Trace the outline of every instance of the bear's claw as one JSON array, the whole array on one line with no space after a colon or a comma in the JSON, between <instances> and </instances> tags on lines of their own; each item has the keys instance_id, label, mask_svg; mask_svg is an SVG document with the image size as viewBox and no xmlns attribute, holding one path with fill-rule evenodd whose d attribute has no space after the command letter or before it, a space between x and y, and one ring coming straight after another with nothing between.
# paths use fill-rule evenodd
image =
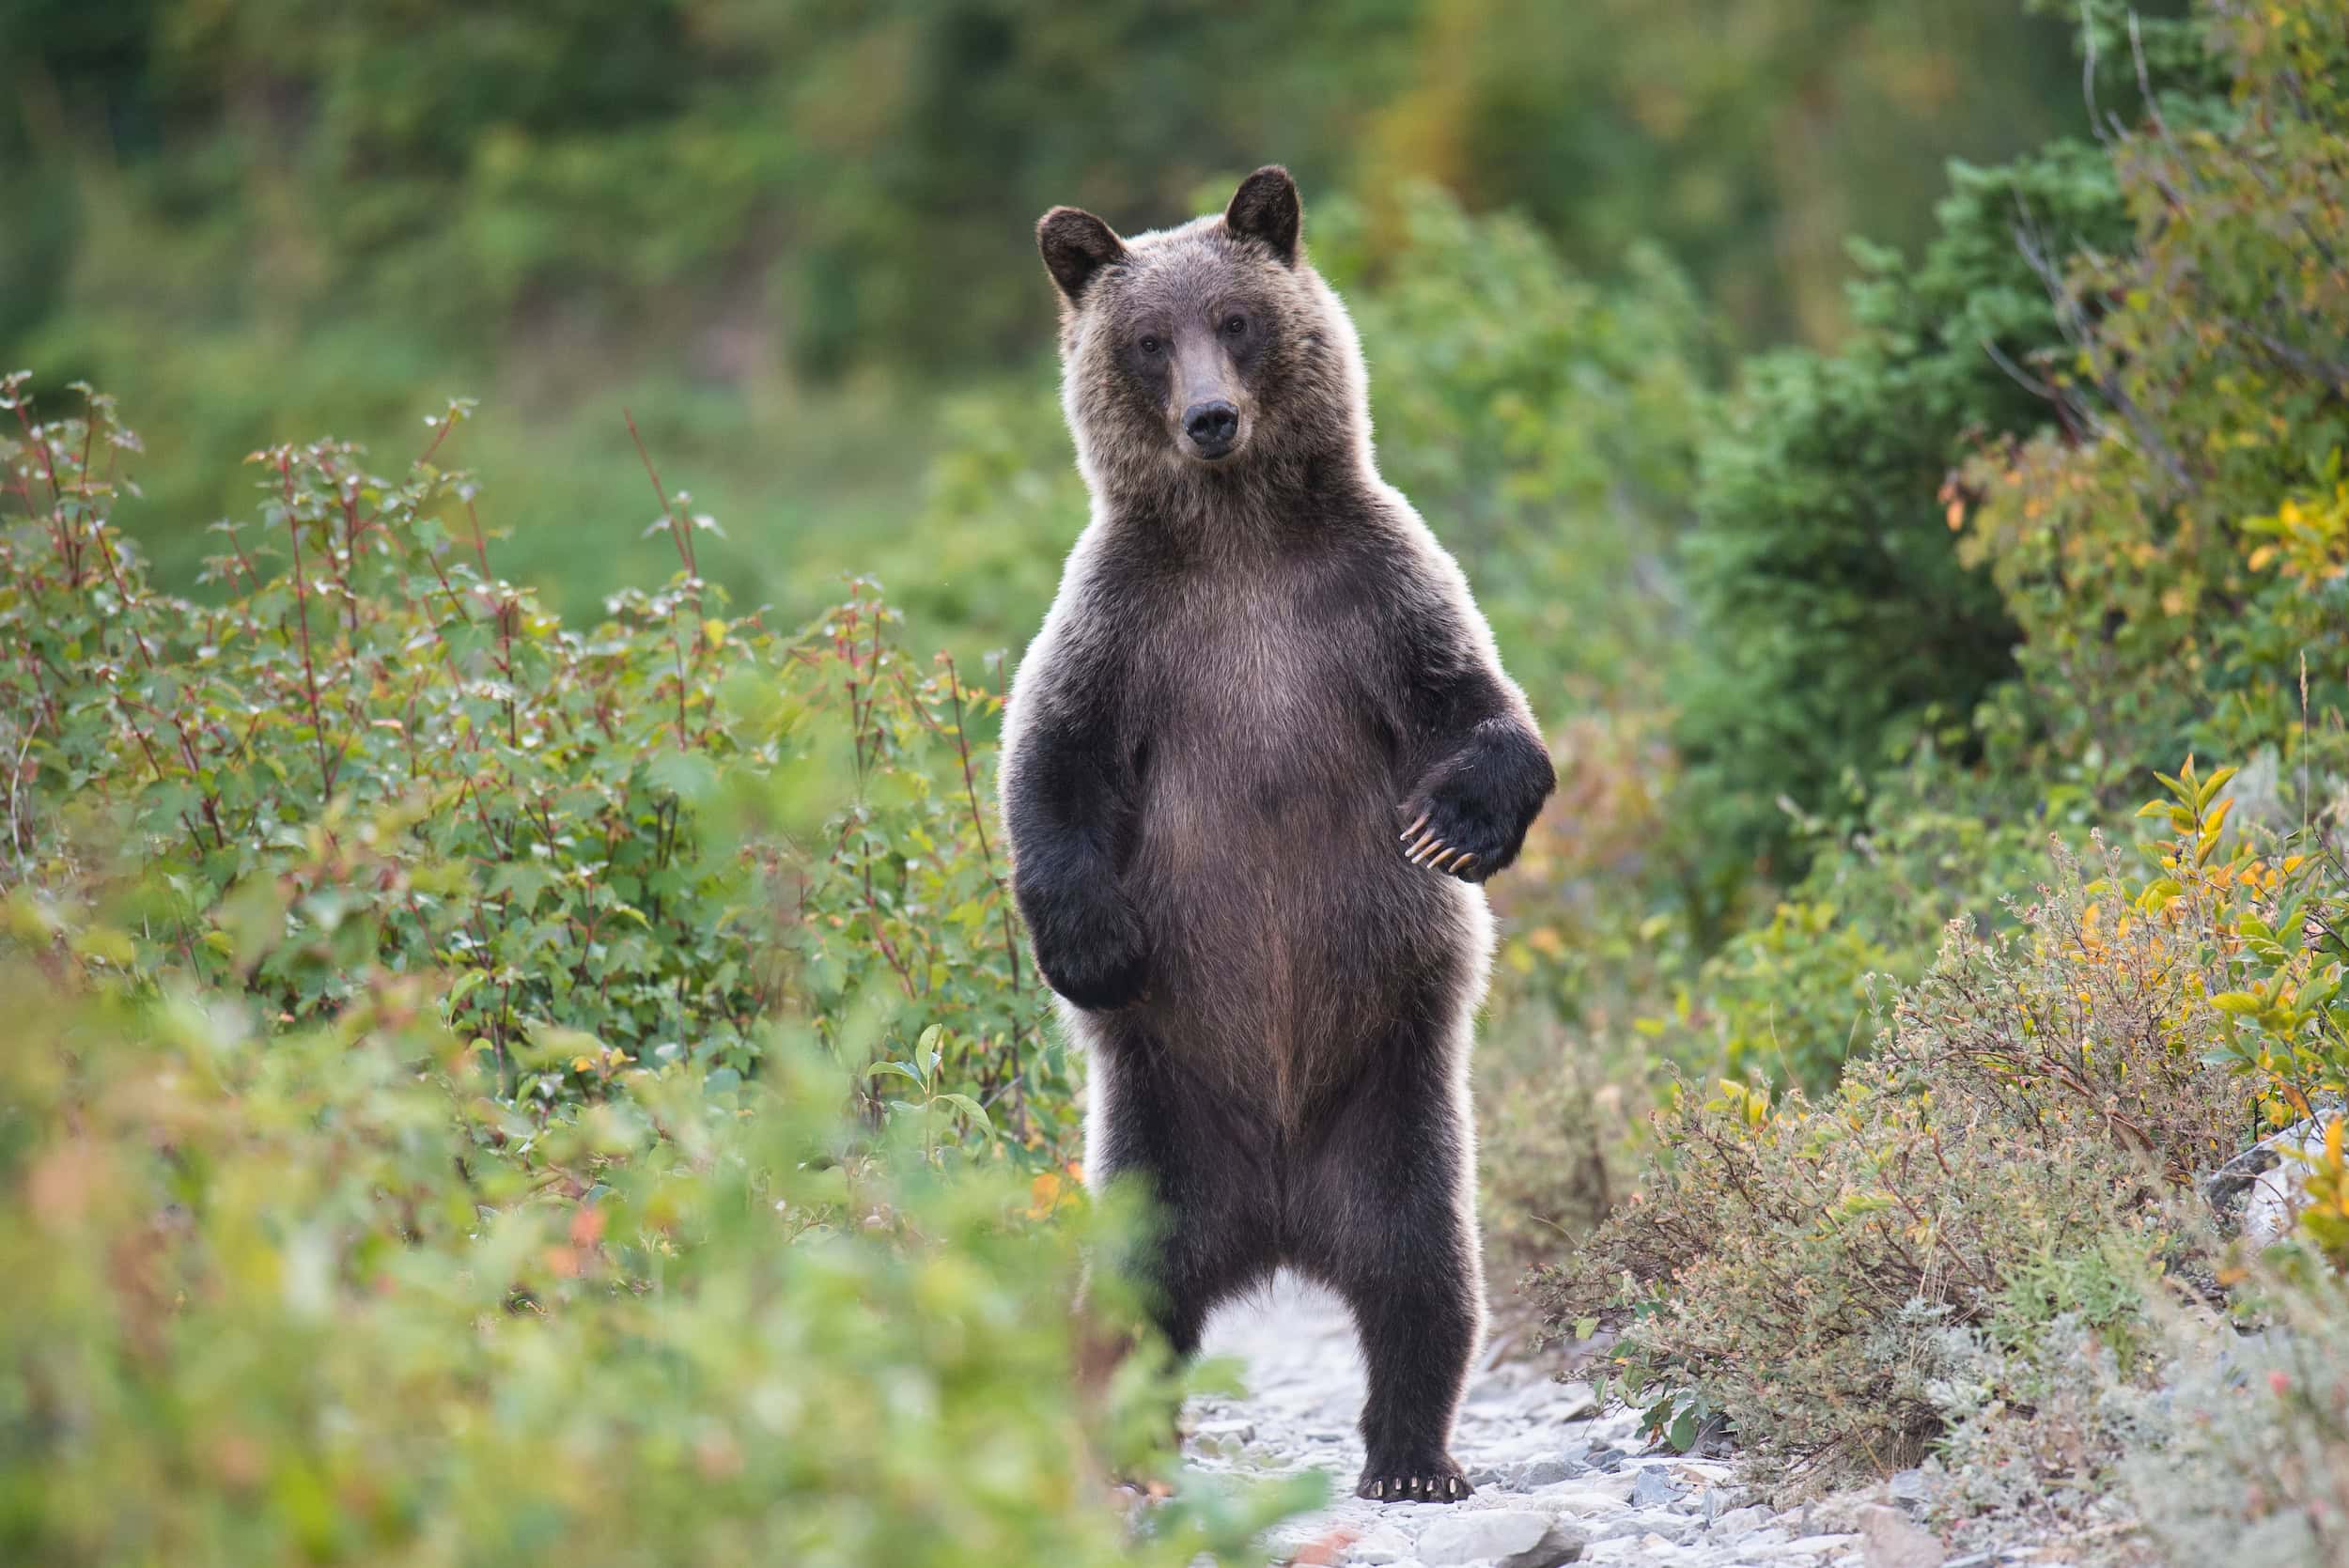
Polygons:
<instances>
[{"instance_id":1,"label":"bear's claw","mask_svg":"<svg viewBox=\"0 0 2349 1568\"><path fill-rule=\"evenodd\" d=\"M1366 1468L1357 1486L1356 1496L1369 1499L1392 1502L1405 1501L1448 1503L1461 1501L1475 1491L1455 1464L1447 1459L1438 1464L1400 1467L1373 1467Z\"/></svg>"}]
</instances>

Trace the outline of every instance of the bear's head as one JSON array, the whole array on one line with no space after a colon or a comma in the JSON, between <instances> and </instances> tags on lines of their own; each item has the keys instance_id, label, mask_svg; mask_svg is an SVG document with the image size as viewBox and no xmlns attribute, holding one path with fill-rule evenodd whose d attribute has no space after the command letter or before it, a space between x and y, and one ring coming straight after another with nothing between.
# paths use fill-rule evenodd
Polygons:
<instances>
[{"instance_id":1,"label":"bear's head","mask_svg":"<svg viewBox=\"0 0 2349 1568\"><path fill-rule=\"evenodd\" d=\"M1168 230L1122 239L1091 212L1060 206L1037 224L1038 247L1063 300L1064 403L1086 476L1095 485L1221 486L1282 471L1297 474L1322 460L1368 452L1361 352L1350 322L1334 294L1306 262L1300 247L1301 210L1297 187L1284 168L1268 165L1243 180L1225 210Z\"/></svg>"}]
</instances>

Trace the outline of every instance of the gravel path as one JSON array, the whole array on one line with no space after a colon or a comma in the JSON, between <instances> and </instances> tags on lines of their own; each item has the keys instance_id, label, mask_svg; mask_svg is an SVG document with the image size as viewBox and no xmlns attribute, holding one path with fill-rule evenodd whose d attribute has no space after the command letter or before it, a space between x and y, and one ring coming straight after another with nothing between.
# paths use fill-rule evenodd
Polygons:
<instances>
[{"instance_id":1,"label":"gravel path","mask_svg":"<svg viewBox=\"0 0 2349 1568\"><path fill-rule=\"evenodd\" d=\"M1330 1474L1338 1495L1330 1508L1283 1528L1273 1538L1279 1560L1328 1564L1441 1565L1500 1563L1511 1568L1549 1568L1562 1562L1727 1568L1732 1564L1849 1568L1886 1561L1891 1553L1864 1549L1860 1534L1809 1530L1803 1517L1751 1505L1725 1463L1641 1453L1632 1412L1600 1413L1588 1385L1555 1383L1541 1367L1486 1356L1472 1375L1452 1452L1479 1490L1461 1505L1377 1503L1350 1495L1364 1455L1354 1429L1364 1389L1351 1322L1334 1296L1284 1278L1268 1294L1225 1306L1209 1326L1205 1351L1244 1362L1247 1398L1196 1398L1186 1414L1188 1459L1206 1472L1268 1476L1316 1468Z\"/></svg>"}]
</instances>

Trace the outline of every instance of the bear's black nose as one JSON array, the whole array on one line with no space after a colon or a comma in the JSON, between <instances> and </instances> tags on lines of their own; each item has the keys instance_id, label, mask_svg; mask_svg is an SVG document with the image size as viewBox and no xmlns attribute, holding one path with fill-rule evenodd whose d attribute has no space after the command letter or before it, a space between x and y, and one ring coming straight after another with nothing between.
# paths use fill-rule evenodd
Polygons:
<instances>
[{"instance_id":1,"label":"bear's black nose","mask_svg":"<svg viewBox=\"0 0 2349 1568\"><path fill-rule=\"evenodd\" d=\"M1228 401L1215 400L1192 405L1184 414L1184 431L1201 457L1212 458L1223 456L1231 450L1237 438L1239 422L1238 410Z\"/></svg>"}]
</instances>

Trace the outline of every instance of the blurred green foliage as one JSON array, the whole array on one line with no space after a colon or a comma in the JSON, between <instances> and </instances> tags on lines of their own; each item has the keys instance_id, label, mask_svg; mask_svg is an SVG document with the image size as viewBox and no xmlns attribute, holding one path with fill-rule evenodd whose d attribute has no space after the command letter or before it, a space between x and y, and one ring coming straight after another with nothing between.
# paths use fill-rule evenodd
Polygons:
<instances>
[{"instance_id":1,"label":"blurred green foliage","mask_svg":"<svg viewBox=\"0 0 2349 1568\"><path fill-rule=\"evenodd\" d=\"M1947 1415L1925 1384L1934 1333L1970 1323L2038 1366L2039 1285L2117 1257L2183 1256L2157 1194L2343 1084L2337 823L2349 782L2349 446L2342 5L2207 5L2182 24L2097 0L2032 21L2006 4L1353 0L1285 11L1160 4L337 6L0 3L0 354L126 391L153 439L11 377L0 442L0 983L28 1002L2 1060L0 1260L57 1259L0 1343L0 1541L36 1560L448 1559L776 1553L799 1561L1188 1560L1299 1499L1188 1494L1134 1546L1103 1506L1100 1467L1161 1468L1170 1385L1143 1358L1104 1390L1077 1381L1079 1251L1127 1233L1075 1201L1076 1085L1003 893L990 797L1003 660L1034 629L1086 507L1045 368L1049 304L1026 228L1062 199L1134 228L1213 207L1232 172L1277 155L1308 182L1308 242L1362 329L1382 466L1456 551L1558 747L1563 792L1506 882L1493 1030L1479 1073L1495 1245L1520 1258L1607 1226L1552 1311L1625 1310L1624 1355L1669 1436L1722 1408L1777 1452L1909 1454ZM2151 874L2095 854L2159 784ZM1718 1081L1642 1127L1657 1063ZM2349 1189L2337 1148L2308 1183L2337 1208ZM2242 758L2235 773L2155 773L2189 753Z\"/></svg>"},{"instance_id":2,"label":"blurred green foliage","mask_svg":"<svg viewBox=\"0 0 2349 1568\"><path fill-rule=\"evenodd\" d=\"M507 1091L537 1104L590 1091L628 1062L686 1060L740 1076L754 1065L758 1026L789 998L805 1009L846 1066L892 1063L871 1099L915 1097L1051 1159L1074 1136L1066 1060L1044 1030L1048 999L1020 943L991 828L992 746L973 728L999 702L950 661L910 670L887 605L864 593L794 635L732 615L694 566L708 520L661 492L678 572L659 592L617 591L601 625L575 631L492 570L470 475L443 467L462 407L449 410L404 482L383 479L334 442L254 453L258 519L221 529L214 605L157 592L111 519L119 465L138 444L96 395L78 418L44 420L21 376L0 380L0 411L20 424L0 448L19 513L0 543L0 629L12 651L0 675L9 751L8 876L35 917L110 972L241 989L285 1023L329 1019L352 1003L374 968L444 975L443 1017L493 1059ZM136 933L124 948L88 949L86 924Z\"/></svg>"},{"instance_id":3,"label":"blurred green foliage","mask_svg":"<svg viewBox=\"0 0 2349 1568\"><path fill-rule=\"evenodd\" d=\"M692 1556L825 1565L1244 1561L1252 1530L1319 1492L1315 1479L1242 1498L1197 1481L1135 1533L1111 1506L1110 1464L1158 1473L1176 1390L1142 1357L1090 1397L1075 1380L1081 1250L1112 1234L1102 1216L1036 1199L998 1169L940 1177L915 1157L866 1158L834 1117L848 1083L811 1044L779 1039L762 1079L733 1085L690 1063L629 1068L600 1099L543 1122L504 1099L494 1064L440 1026L422 977L376 974L368 997L324 1024L270 1028L244 999L172 985L148 1003L111 992L70 1001L20 946L0 963L12 1011L0 1048L0 1260L13 1278L0 1347L0 1552L22 1563L639 1563Z\"/></svg>"},{"instance_id":4,"label":"blurred green foliage","mask_svg":"<svg viewBox=\"0 0 2349 1568\"><path fill-rule=\"evenodd\" d=\"M2215 12L2194 24L2100 33L2100 62L2125 70L2133 118L2114 120L2099 144L2060 143L1998 171L1957 170L1939 235L1914 268L1882 257L1882 276L1854 292L1860 331L1833 356L1797 350L1758 361L1734 400L1742 423L1704 443L1705 475L1685 556L1703 648L1675 730L1687 768L1676 801L1694 822L1690 921L1701 953L1724 934L1682 1011L1731 1069L1823 1088L1873 1029L1866 977L1915 980L1950 918L1999 925L2049 833L2073 842L2124 819L2162 760L2194 753L2246 758L2246 814L2275 829L2322 814L2341 769L2340 634L2342 272L2329 181L2349 126L2332 94L2297 84L2338 66L2336 42L2248 13ZM2135 93L2139 59L2155 96Z\"/></svg>"},{"instance_id":5,"label":"blurred green foliage","mask_svg":"<svg viewBox=\"0 0 2349 1568\"><path fill-rule=\"evenodd\" d=\"M1920 721L1965 716L2011 668L2015 632L1990 582L1959 569L1939 491L1945 475L1984 433L2033 428L2048 407L2008 369L2040 362L2061 343L2055 309L2017 243L2018 230L2064 255L2078 246L2111 247L2126 230L2113 167L2093 147L2064 142L1997 169L1956 168L1936 235L1913 267L1888 251L1866 251L1872 275L1851 291L1856 333L1832 355L1791 349L1749 364L1735 427L1706 445L1701 517L1686 551L1696 624L1704 642L1678 735L1689 762L1689 801L1711 820L1707 835L1738 862L1759 856L1783 875L1800 871L1799 826L1780 799L1814 812L1830 807L1847 772L1865 777L1914 739Z\"/></svg>"},{"instance_id":6,"label":"blurred green foliage","mask_svg":"<svg viewBox=\"0 0 2349 1568\"><path fill-rule=\"evenodd\" d=\"M2133 1459L2141 1491L2197 1489L2222 1501L2149 1508L2185 1536L2260 1529L2282 1560L2326 1561L2326 1476L2341 1458L2337 1389L2295 1379L2337 1334L2339 1272L2349 1265L2349 1179L2336 1109L2349 1085L2343 682L2349 660L2349 486L2342 481L2349 243L2337 177L2349 152L2349 4L2217 6L2152 42L2192 89L2139 101L2092 151L2119 238L2061 252L2015 210L2042 346L2004 368L2045 410L2028 427L1939 432L1964 448L1937 493L1956 550L2010 627L2012 666L1965 712L1916 712L1914 739L1879 723L1892 768L1850 756L1828 800L1792 802L1783 837L1809 863L1786 893L1701 962L1657 1048L1729 1075L1672 1089L1627 1202L1540 1285L1561 1333L1620 1328L1610 1354L1675 1444L1718 1410L1763 1454L1847 1469L1909 1463L1943 1436L1964 1497L2015 1487L2046 1515L2080 1512ZM2200 1181L2264 1133L2328 1117L2279 1179L2305 1200L2279 1261L2254 1270L2223 1253ZM2279 1346L2261 1399L2231 1404L2217 1452L2208 1369L2232 1357L2238 1322ZM1699 543L1719 551L1809 520L1782 498L1738 520L1703 510ZM2154 1324L2176 1321L2189 1424L2173 1426L2147 1345ZM1849 631L1833 617L1789 624L1788 648L1820 655ZM1723 767L1765 784L1766 762L1697 758L1684 785L1705 796ZM2028 869L2030 839L2081 840L2099 827L2106 846L2057 849L2052 878ZM1996 277L1976 275L1951 319L2020 297ZM1772 484L1825 466L1748 457ZM1820 574L1794 571L1764 591L1788 597ZM1890 493L1927 505L1923 471ZM1882 367L1853 353L1812 370ZM2243 767L2196 766L2221 750Z\"/></svg>"},{"instance_id":7,"label":"blurred green foliage","mask_svg":"<svg viewBox=\"0 0 2349 1568\"><path fill-rule=\"evenodd\" d=\"M242 505L209 457L343 431L389 455L405 450L417 411L480 393L510 570L573 615L590 609L602 579L580 564L579 529L634 480L611 437L623 403L737 536L709 550L710 575L746 599L812 613L823 570L875 570L856 536L904 535L944 398L979 394L1017 410L1043 380L1051 303L1028 236L1036 213L1069 200L1135 229L1187 217L1201 188L1269 159L1295 166L1315 209L1341 193L1366 204L1365 257L1411 242L1410 191L1432 181L1475 210L1521 210L1587 275L1612 275L1640 241L1657 239L1736 342L1839 333L1846 232L1915 240L1947 156L2003 157L2083 115L2062 22L2025 17L2015 0L1948 0L1924 13L1900 0L1691 0L1555 8L1501 0L1325 0L1312 7L1237 8L1173 0L677 1L519 5L0 1L0 364L106 385L136 409L159 457L139 532L168 585L189 585L206 522ZM631 578L660 569L641 546L624 558ZM923 528L920 547L950 537L950 517Z\"/></svg>"},{"instance_id":8,"label":"blurred green foliage","mask_svg":"<svg viewBox=\"0 0 2349 1568\"><path fill-rule=\"evenodd\" d=\"M335 442L255 453L256 522L223 530L214 604L159 592L110 519L139 442L86 388L70 417L50 418L15 375L0 380L0 1264L20 1277L0 1331L0 1556L40 1563L646 1561L684 1553L816 1564L1245 1560L1264 1525L1323 1495L1318 1476L1241 1494L1201 1480L1130 1520L1112 1505L1113 1478L1166 1479L1177 1387L1159 1356L1103 1357L1143 1305L1084 1262L1149 1221L1114 1195L1097 1210L1076 1184L1073 1089L989 843L991 749L967 726L995 701L948 662L910 669L887 606L863 592L796 634L732 616L693 569L699 519L663 492L677 573L657 593L616 592L604 623L574 631L492 571L469 475L443 467L462 409L449 411L403 480L381 479Z\"/></svg>"}]
</instances>

